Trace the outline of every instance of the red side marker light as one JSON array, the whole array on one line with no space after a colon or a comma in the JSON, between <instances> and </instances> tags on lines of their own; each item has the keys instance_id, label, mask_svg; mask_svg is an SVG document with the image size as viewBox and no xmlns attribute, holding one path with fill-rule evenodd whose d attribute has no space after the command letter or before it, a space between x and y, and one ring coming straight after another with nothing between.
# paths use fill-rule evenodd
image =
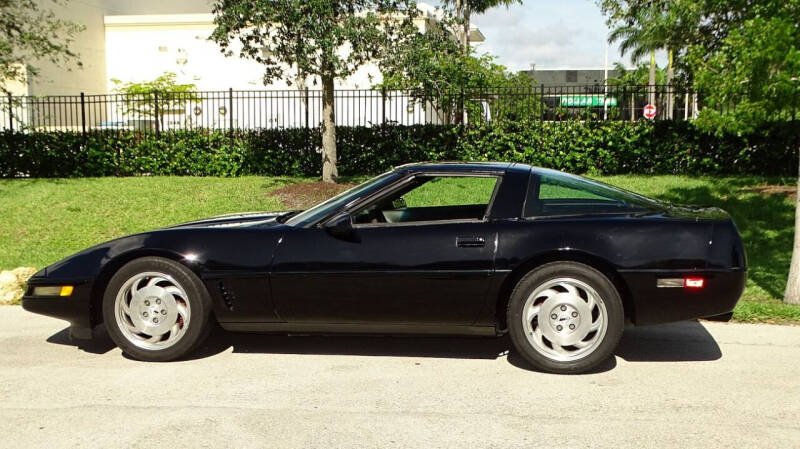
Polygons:
<instances>
[{"instance_id":1,"label":"red side marker light","mask_svg":"<svg viewBox=\"0 0 800 449\"><path fill-rule=\"evenodd\" d=\"M704 287L704 280L703 278L691 277L686 277L688 278L684 278L684 287L686 288L699 289Z\"/></svg>"}]
</instances>

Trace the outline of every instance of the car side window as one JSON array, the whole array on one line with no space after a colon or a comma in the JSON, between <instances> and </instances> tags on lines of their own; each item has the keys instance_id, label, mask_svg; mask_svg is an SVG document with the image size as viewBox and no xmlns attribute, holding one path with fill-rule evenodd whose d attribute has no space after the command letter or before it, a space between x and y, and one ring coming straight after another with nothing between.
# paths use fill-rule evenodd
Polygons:
<instances>
[{"instance_id":1,"label":"car side window","mask_svg":"<svg viewBox=\"0 0 800 449\"><path fill-rule=\"evenodd\" d=\"M554 182L551 178L543 177L539 188L539 199L542 200L577 200L582 199L593 200L597 200L601 201L610 199L589 191L580 189L579 186L572 185L559 182Z\"/></svg>"},{"instance_id":2,"label":"car side window","mask_svg":"<svg viewBox=\"0 0 800 449\"><path fill-rule=\"evenodd\" d=\"M355 225L461 220L482 220L485 216L499 179L494 176L418 176L402 188L353 213L353 221Z\"/></svg>"},{"instance_id":3,"label":"car side window","mask_svg":"<svg viewBox=\"0 0 800 449\"><path fill-rule=\"evenodd\" d=\"M525 212L526 216L543 216L574 215L596 213L614 213L636 211L649 209L653 207L653 203L649 200L638 195L608 186L598 182L580 177L551 171L546 171L538 175L538 182L533 189L529 190L529 197Z\"/></svg>"}]
</instances>

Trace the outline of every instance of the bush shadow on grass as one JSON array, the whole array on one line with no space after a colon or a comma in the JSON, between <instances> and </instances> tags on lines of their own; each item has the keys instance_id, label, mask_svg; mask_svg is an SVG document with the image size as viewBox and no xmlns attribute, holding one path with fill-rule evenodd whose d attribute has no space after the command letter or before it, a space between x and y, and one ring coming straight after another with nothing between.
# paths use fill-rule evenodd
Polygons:
<instances>
[{"instance_id":1,"label":"bush shadow on grass","mask_svg":"<svg viewBox=\"0 0 800 449\"><path fill-rule=\"evenodd\" d=\"M752 186L753 182L743 179L708 179L712 187L672 188L661 194L655 195L658 199L675 204L719 207L731 214L738 228L743 240L748 259L748 282L775 298L779 298L783 296L792 250L794 219L794 207L783 195L763 194L750 190L743 190L744 187Z\"/></svg>"}]
</instances>

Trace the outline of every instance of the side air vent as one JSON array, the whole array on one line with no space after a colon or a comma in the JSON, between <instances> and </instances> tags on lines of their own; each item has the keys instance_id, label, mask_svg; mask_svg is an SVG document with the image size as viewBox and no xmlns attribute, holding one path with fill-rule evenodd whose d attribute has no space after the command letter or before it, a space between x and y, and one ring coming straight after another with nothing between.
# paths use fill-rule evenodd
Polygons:
<instances>
[{"instance_id":1,"label":"side air vent","mask_svg":"<svg viewBox=\"0 0 800 449\"><path fill-rule=\"evenodd\" d=\"M218 284L219 291L223 301L228 310L234 311L234 304L236 300L235 294L232 291L225 287L224 283L221 280Z\"/></svg>"}]
</instances>

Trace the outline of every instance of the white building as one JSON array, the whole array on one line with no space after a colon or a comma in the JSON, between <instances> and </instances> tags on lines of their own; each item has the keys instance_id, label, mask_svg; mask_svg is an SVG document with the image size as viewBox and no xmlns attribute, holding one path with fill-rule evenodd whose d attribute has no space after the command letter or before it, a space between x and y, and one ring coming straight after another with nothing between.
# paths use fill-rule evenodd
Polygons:
<instances>
[{"instance_id":1,"label":"white building","mask_svg":"<svg viewBox=\"0 0 800 449\"><path fill-rule=\"evenodd\" d=\"M208 39L214 28L209 0L135 1L111 0L74 0L54 11L59 17L86 25L86 29L77 36L73 49L79 53L83 68L66 69L41 63L39 76L14 89L16 94L42 97L86 93L89 113L74 111L75 105L64 106L47 113L46 126L64 122L64 117L73 116L70 127L76 127L75 117L86 115L90 127L134 121L120 116L120 109L95 95L114 93L113 79L129 82L149 81L166 72L176 73L178 82L195 84L198 91L237 91L233 98L225 95L208 95L198 104L187 105L187 110L167 118L164 127L183 127L190 123L211 127L303 126L317 123L319 118L319 96L313 94L308 101L298 101L299 90L282 80L263 86L263 67L255 61L224 56L217 45ZM374 123L379 120L406 123L436 121L431 109L396 99L345 92L349 89L368 89L383 79L376 64L367 63L346 80L337 80L337 122L344 124ZM419 14L415 22L422 33L435 24L440 13L431 5L419 4ZM34 123L42 115L40 106L28 106L25 113ZM476 27L470 32L473 44L485 39ZM247 94L239 91L258 91Z\"/></svg>"},{"instance_id":2,"label":"white building","mask_svg":"<svg viewBox=\"0 0 800 449\"><path fill-rule=\"evenodd\" d=\"M34 95L100 94L113 92L112 77L124 81L146 81L167 72L177 73L179 82L195 83L199 90L240 90L287 89L286 82L277 82L265 87L262 82L262 67L253 61L223 56L216 44L207 40L214 28L209 0L172 0L168 1L140 0L135 1L115 0L82 0L68 2L54 11L59 17L85 25L86 29L77 36L74 47L79 54L83 67L68 70L43 63L40 67L40 75L16 93ZM367 64L351 77L337 84L337 88L352 89L367 89L381 80L380 72L374 64ZM416 25L423 32L438 19L435 7L420 2ZM475 44L485 39L477 28L473 28L470 38ZM50 1L42 3L49 7Z\"/></svg>"}]
</instances>

